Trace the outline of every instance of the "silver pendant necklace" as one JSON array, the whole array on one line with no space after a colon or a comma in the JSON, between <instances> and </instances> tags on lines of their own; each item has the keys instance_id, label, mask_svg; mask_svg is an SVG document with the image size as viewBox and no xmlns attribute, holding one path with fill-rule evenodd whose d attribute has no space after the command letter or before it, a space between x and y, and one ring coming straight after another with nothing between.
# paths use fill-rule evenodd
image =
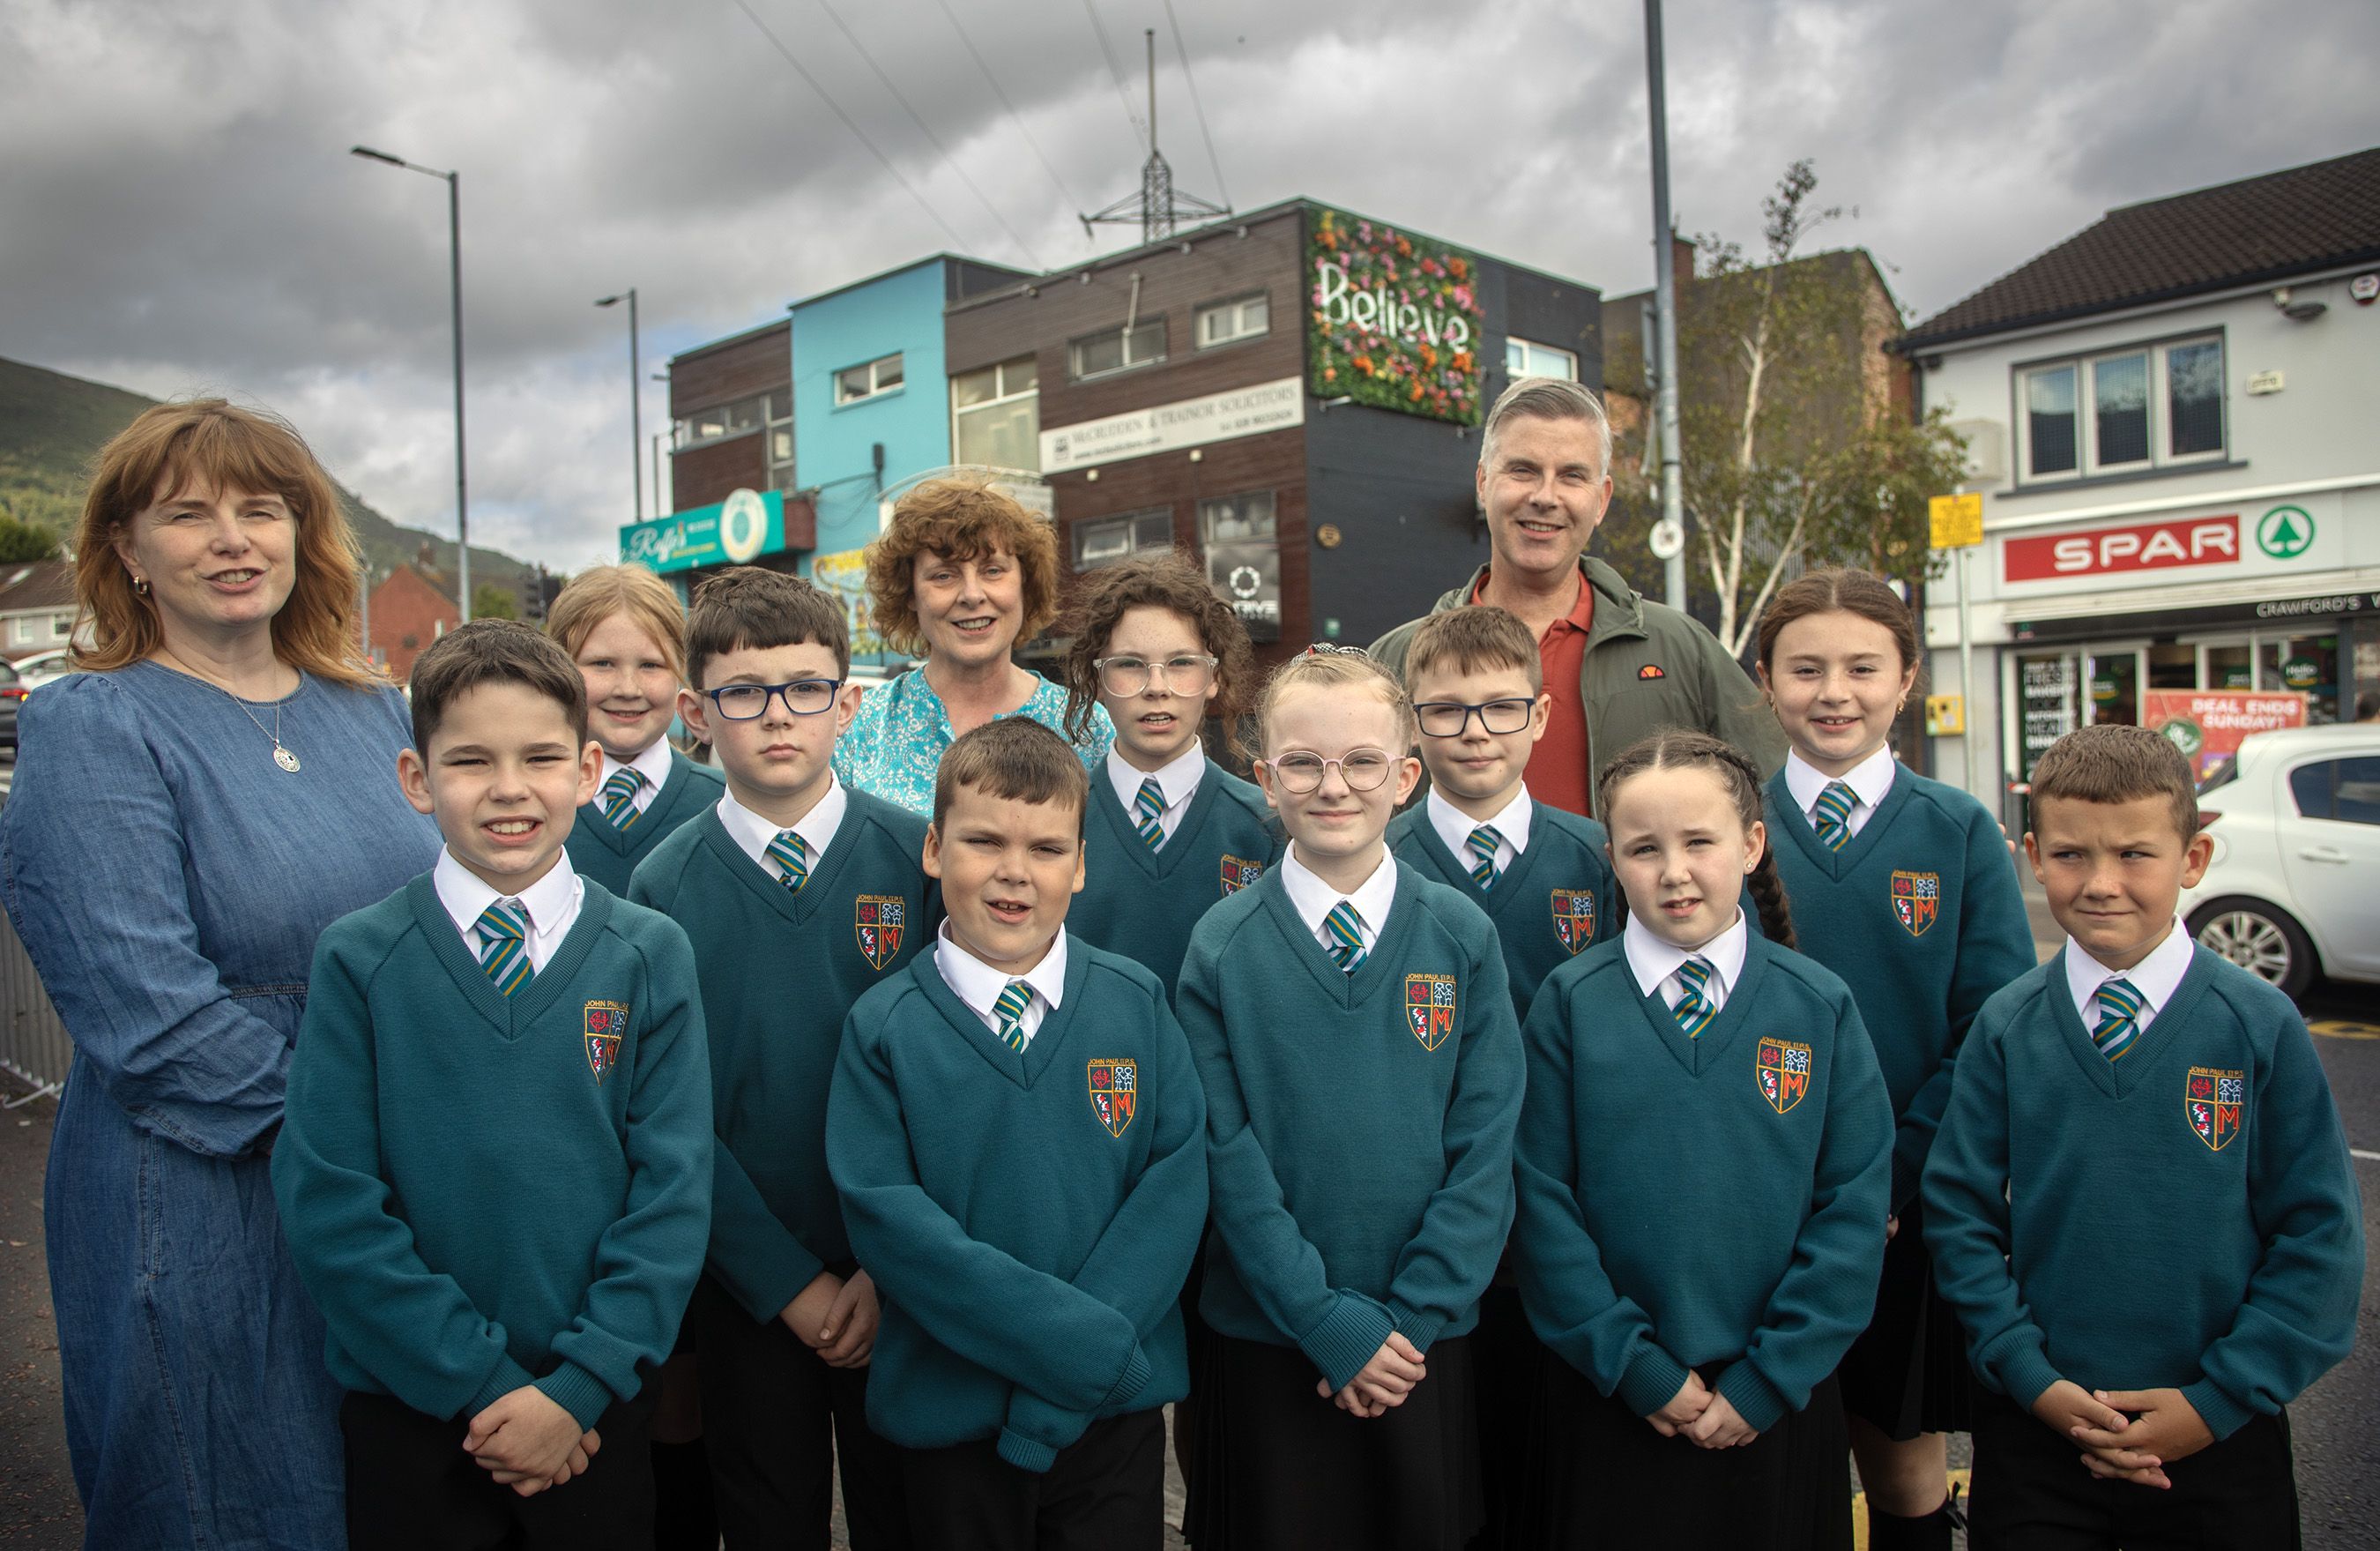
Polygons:
<instances>
[{"instance_id":1,"label":"silver pendant necklace","mask_svg":"<svg viewBox=\"0 0 2380 1551\"><path fill-rule=\"evenodd\" d=\"M283 771L294 774L302 768L298 757L283 744L278 735L280 703L275 703L273 727L269 730L257 719L246 702L222 686L190 670L176 658L176 662L187 675L216 689L233 702L260 731L267 736L273 744L273 761Z\"/></svg>"}]
</instances>

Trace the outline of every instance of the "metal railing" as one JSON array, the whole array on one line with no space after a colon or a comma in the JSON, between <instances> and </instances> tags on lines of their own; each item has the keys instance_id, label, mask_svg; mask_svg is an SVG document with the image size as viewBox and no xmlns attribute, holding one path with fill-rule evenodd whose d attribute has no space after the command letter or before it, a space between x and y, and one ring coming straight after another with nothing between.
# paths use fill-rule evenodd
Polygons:
<instances>
[{"instance_id":1,"label":"metal railing","mask_svg":"<svg viewBox=\"0 0 2380 1551\"><path fill-rule=\"evenodd\" d=\"M38 1093L55 1093L66 1081L73 1053L71 1041L50 1001L27 952L9 921L0 914L0 1069L30 1083ZM27 1100L22 1096L6 1101L6 1107L15 1107Z\"/></svg>"}]
</instances>

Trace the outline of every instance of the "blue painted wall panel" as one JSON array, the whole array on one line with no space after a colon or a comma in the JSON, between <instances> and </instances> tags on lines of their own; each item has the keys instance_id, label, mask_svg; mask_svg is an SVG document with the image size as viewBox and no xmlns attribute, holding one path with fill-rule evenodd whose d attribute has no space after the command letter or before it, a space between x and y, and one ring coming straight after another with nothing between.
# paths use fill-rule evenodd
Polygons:
<instances>
[{"instance_id":1,"label":"blue painted wall panel","mask_svg":"<svg viewBox=\"0 0 2380 1551\"><path fill-rule=\"evenodd\" d=\"M950 422L944 347L945 259L937 258L795 307L792 324L796 478L801 487L817 489L818 534L814 554L823 556L861 548L877 534L879 490L871 453L877 443L885 447L884 485L950 462ZM836 373L897 351L903 355L904 385L886 394L839 408L834 404Z\"/></svg>"}]
</instances>

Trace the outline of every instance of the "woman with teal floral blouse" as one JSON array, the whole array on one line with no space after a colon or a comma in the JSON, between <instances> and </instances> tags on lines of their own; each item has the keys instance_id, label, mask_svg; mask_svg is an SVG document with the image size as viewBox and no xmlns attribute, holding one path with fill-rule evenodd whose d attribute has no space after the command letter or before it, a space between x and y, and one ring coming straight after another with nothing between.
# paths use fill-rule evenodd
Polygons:
<instances>
[{"instance_id":1,"label":"woman with teal floral blouse","mask_svg":"<svg viewBox=\"0 0 2380 1551\"><path fill-rule=\"evenodd\" d=\"M866 693L852 727L839 741L833 766L843 783L924 815L930 815L935 771L943 751L960 734L1000 717L1022 714L1061 732L1067 694L1063 688L1013 662L1013 647L1045 628L1057 614L1060 576L1052 527L993 487L963 481L935 481L917 485L899 500L887 531L868 548L867 575L876 629L894 647L926 654L919 667ZM1097 769L1113 739L1113 727L1103 709L1098 710L1076 751L1087 768Z\"/></svg>"}]
</instances>

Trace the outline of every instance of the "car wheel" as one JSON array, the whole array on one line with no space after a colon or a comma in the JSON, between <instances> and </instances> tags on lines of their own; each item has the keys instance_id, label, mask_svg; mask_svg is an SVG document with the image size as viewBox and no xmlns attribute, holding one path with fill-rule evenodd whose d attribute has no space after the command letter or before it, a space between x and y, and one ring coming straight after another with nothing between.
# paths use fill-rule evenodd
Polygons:
<instances>
[{"instance_id":1,"label":"car wheel","mask_svg":"<svg viewBox=\"0 0 2380 1551\"><path fill-rule=\"evenodd\" d=\"M2217 898L2192 914L2189 928L2197 943L2268 982L2294 999L2305 990L2316 971L2315 955L2309 940L2292 916L2267 902L2245 897Z\"/></svg>"}]
</instances>

